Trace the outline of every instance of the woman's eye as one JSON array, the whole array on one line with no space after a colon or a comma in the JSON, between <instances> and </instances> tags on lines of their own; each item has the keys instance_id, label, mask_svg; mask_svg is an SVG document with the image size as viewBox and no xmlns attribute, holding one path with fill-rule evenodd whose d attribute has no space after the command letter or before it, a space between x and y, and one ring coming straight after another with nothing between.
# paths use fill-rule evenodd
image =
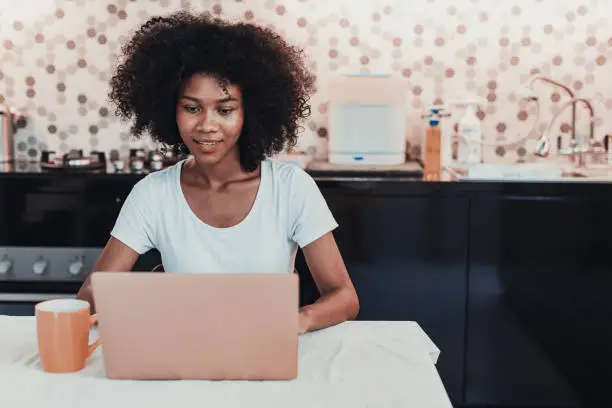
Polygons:
<instances>
[{"instance_id":1,"label":"woman's eye","mask_svg":"<svg viewBox=\"0 0 612 408\"><path fill-rule=\"evenodd\" d=\"M224 116L228 115L232 113L234 109L230 108L221 108L220 110L219 108L219 113Z\"/></svg>"},{"instance_id":2,"label":"woman's eye","mask_svg":"<svg viewBox=\"0 0 612 408\"><path fill-rule=\"evenodd\" d=\"M187 105L185 105L184 108L187 112L191 113L195 113L199 111L199 107Z\"/></svg>"}]
</instances>

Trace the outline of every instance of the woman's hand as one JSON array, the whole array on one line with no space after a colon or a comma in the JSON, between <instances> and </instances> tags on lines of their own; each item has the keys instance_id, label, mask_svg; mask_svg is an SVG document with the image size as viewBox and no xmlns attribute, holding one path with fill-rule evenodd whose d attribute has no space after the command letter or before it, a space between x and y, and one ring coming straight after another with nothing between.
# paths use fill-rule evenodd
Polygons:
<instances>
[{"instance_id":1,"label":"woman's hand","mask_svg":"<svg viewBox=\"0 0 612 408\"><path fill-rule=\"evenodd\" d=\"M302 308L299 312L299 333L300 335L304 334L310 330L311 323L311 319L307 310L303 309Z\"/></svg>"}]
</instances>

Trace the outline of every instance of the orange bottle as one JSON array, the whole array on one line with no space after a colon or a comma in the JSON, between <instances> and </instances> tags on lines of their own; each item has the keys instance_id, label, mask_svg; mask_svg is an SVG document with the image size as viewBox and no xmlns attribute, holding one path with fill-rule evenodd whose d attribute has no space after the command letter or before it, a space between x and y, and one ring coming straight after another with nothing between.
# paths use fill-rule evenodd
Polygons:
<instances>
[{"instance_id":1,"label":"orange bottle","mask_svg":"<svg viewBox=\"0 0 612 408\"><path fill-rule=\"evenodd\" d=\"M432 117L429 122L429 125L426 130L425 145L424 170L424 179L427 181L439 181L441 173L441 131L439 117L439 109L432 109Z\"/></svg>"}]
</instances>

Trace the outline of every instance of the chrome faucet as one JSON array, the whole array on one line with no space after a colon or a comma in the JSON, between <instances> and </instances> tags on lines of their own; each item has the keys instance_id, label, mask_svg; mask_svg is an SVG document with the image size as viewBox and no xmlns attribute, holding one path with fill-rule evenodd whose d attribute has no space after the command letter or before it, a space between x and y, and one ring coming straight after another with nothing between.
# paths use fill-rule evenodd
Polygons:
<instances>
[{"instance_id":1,"label":"chrome faucet","mask_svg":"<svg viewBox=\"0 0 612 408\"><path fill-rule=\"evenodd\" d=\"M533 89L533 84L539 80L556 86L564 90L568 95L570 100L572 100L576 97L573 91L567 86L563 84L548 77L539 75L536 75L531 77L527 84L522 91L520 96L524 99L530 100L539 99L535 94L535 92ZM572 126L572 140L575 140L576 136L575 131L575 126L574 126L576 119L576 108L575 104L572 104L572 120L571 118ZM538 154L538 149L536 149L536 154Z\"/></svg>"},{"instance_id":2,"label":"chrome faucet","mask_svg":"<svg viewBox=\"0 0 612 408\"><path fill-rule=\"evenodd\" d=\"M569 143L570 147L564 150L559 148L559 154L569 156L576 162L577 168L586 166L585 155L592 154L598 154L604 151L603 147L598 145L594 138L594 109L592 103L587 99L575 96L574 92L567 86L559 82L545 76L535 75L528 81L527 85L516 93L523 99L528 100L539 100L533 89L533 83L538 80L554 85L562 89L569 95L570 99L555 115L552 119L545 133L541 134L536 143L535 152L536 156L545 157L549 156L551 149L550 132L557 119L560 115L567 107L571 107L571 139ZM576 136L576 119L577 115L576 108L578 102L582 102L588 109L590 114L590 131L588 143L583 140L579 143Z\"/></svg>"},{"instance_id":3,"label":"chrome faucet","mask_svg":"<svg viewBox=\"0 0 612 408\"><path fill-rule=\"evenodd\" d=\"M548 150L543 156L547 156L550 149L550 132L557 119L569 105L572 107L573 118L571 127L572 129L572 137L569 149L560 149L559 152L560 155L570 156L574 161L577 167L585 167L586 164L585 155L600 154L604 152L603 147L598 145L594 138L595 122L595 113L592 103L588 99L580 97L574 97L564 105L553 117L546 131L538 140L538 148L544 150L543 146L548 146ZM578 102L582 102L586 106L589 111L589 122L590 122L588 143L584 140L579 144L575 136L576 121L575 116L576 106Z\"/></svg>"}]
</instances>

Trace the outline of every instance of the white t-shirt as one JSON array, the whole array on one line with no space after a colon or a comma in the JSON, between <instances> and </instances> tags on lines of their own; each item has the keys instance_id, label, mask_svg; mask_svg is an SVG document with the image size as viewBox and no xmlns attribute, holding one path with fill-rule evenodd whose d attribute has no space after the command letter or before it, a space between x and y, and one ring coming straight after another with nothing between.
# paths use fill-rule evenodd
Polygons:
<instances>
[{"instance_id":1,"label":"white t-shirt","mask_svg":"<svg viewBox=\"0 0 612 408\"><path fill-rule=\"evenodd\" d=\"M193 213L184 196L180 183L180 177L183 161L163 170L151 173L136 183L122 206L111 235L140 254L154 248L160 252L165 271L179 273L282 273L293 272L297 246L305 246L338 226L325 200L311 176L296 165L268 159L262 162L260 185L253 205L249 213L241 222L229 228L217 228L204 223Z\"/></svg>"}]
</instances>

